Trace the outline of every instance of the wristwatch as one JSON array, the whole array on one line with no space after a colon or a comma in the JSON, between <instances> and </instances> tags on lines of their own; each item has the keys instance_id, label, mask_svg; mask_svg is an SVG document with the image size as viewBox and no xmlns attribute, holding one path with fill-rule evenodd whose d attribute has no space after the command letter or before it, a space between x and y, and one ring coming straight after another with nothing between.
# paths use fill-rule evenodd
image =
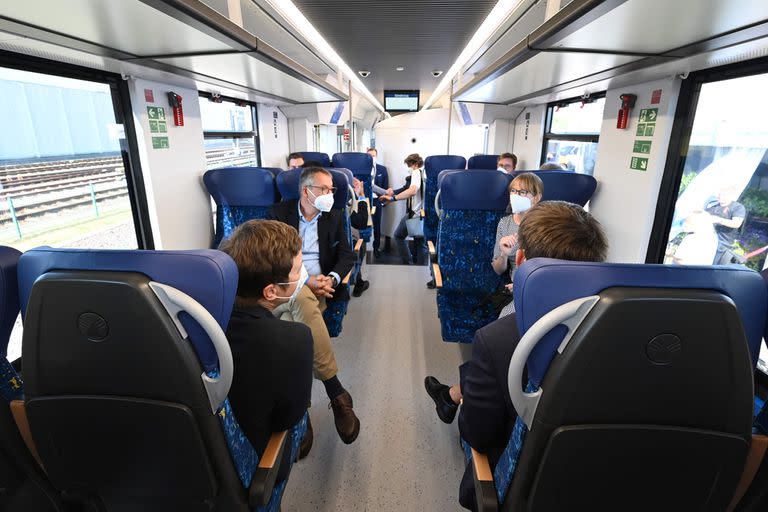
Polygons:
<instances>
[{"instance_id":1,"label":"wristwatch","mask_svg":"<svg viewBox=\"0 0 768 512\"><path fill-rule=\"evenodd\" d=\"M339 283L335 276L330 276L332 281L333 288L336 288Z\"/></svg>"}]
</instances>

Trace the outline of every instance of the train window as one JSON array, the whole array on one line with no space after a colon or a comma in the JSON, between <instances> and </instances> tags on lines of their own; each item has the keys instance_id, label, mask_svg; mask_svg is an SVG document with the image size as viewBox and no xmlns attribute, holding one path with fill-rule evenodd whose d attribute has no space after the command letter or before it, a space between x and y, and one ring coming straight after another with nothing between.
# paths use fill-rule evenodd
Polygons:
<instances>
[{"instance_id":1,"label":"train window","mask_svg":"<svg viewBox=\"0 0 768 512\"><path fill-rule=\"evenodd\" d=\"M768 88L768 73L701 83L694 94L693 120L687 151L681 171L679 189L666 247L664 262L674 264L711 264L742 265L759 271L766 267L766 256L768 249L768 129L764 121L768 113L768 106L754 100L754 91Z\"/></svg>"},{"instance_id":2,"label":"train window","mask_svg":"<svg viewBox=\"0 0 768 512\"><path fill-rule=\"evenodd\" d=\"M593 96L586 101L579 99L549 104L547 111L542 156L542 162L553 162L573 171L591 175L594 169L605 101L604 94L597 97Z\"/></svg>"},{"instance_id":3,"label":"train window","mask_svg":"<svg viewBox=\"0 0 768 512\"><path fill-rule=\"evenodd\" d=\"M258 138L255 105L244 102L235 103L234 101L214 99L209 96L202 96L199 98L204 136L204 147L207 165L208 169L223 167L252 166L260 166L260 161L258 151Z\"/></svg>"}]
</instances>

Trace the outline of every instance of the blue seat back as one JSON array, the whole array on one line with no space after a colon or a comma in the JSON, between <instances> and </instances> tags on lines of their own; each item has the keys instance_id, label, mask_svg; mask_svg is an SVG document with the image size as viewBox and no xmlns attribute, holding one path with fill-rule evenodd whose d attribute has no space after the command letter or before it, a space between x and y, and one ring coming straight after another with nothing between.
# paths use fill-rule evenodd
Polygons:
<instances>
[{"instance_id":1,"label":"blue seat back","mask_svg":"<svg viewBox=\"0 0 768 512\"><path fill-rule=\"evenodd\" d=\"M168 251L114 250L64 249L40 247L28 251L21 256L18 269L18 283L22 314L26 316L26 308L34 282L45 273L55 270L73 270L135 272L146 275L153 281L169 285L187 294L203 306L225 331L231 314L237 288L238 274L236 265L228 255L215 250ZM214 371L218 365L216 352L209 337L201 327L187 315L180 319L189 336L204 371Z\"/></svg>"},{"instance_id":2,"label":"blue seat back","mask_svg":"<svg viewBox=\"0 0 768 512\"><path fill-rule=\"evenodd\" d=\"M299 184L301 173L303 169L299 168L284 171L279 174L276 179L277 188L283 201L287 201L300 198Z\"/></svg>"},{"instance_id":3,"label":"blue seat back","mask_svg":"<svg viewBox=\"0 0 768 512\"><path fill-rule=\"evenodd\" d=\"M333 154L332 163L333 168L345 168L351 171L354 177L361 181L363 184L365 195L372 204L373 198L373 191L372 187L373 181L372 173L373 169L373 158L366 153L358 152L346 152ZM370 241L372 234L372 228L366 228L359 230L361 238L366 242Z\"/></svg>"},{"instance_id":4,"label":"blue seat back","mask_svg":"<svg viewBox=\"0 0 768 512\"><path fill-rule=\"evenodd\" d=\"M482 299L496 289L501 281L490 264L493 253L498 222L503 216L509 202L507 190L509 177L494 170L469 173L447 171L442 180L440 189L443 217L439 225L438 246L439 264L443 279L443 287L439 289L437 299L443 337L445 341L471 342L475 331L494 319L495 314L490 305L481 306Z\"/></svg>"},{"instance_id":5,"label":"blue seat back","mask_svg":"<svg viewBox=\"0 0 768 512\"><path fill-rule=\"evenodd\" d=\"M543 258L537 258L526 262L518 268L515 277L514 297L518 327L522 336L538 319L554 308L578 298L595 295L610 287L641 287L714 290L728 296L735 304L741 317L748 342L753 368L757 361L761 340L764 334L768 301L765 283L756 272L741 267L683 266L573 262L565 262ZM536 346L528 361L528 374L532 385L539 386L562 338L562 334L553 330Z\"/></svg>"},{"instance_id":6,"label":"blue seat back","mask_svg":"<svg viewBox=\"0 0 768 512\"><path fill-rule=\"evenodd\" d=\"M597 183L596 179L592 176L576 173L569 171L538 171L516 171L513 176L518 175L523 172L532 172L541 178L544 186L544 192L542 200L558 200L578 204L583 207L590 200L596 189Z\"/></svg>"},{"instance_id":7,"label":"blue seat back","mask_svg":"<svg viewBox=\"0 0 768 512\"><path fill-rule=\"evenodd\" d=\"M477 155L470 157L467 163L467 169L484 169L488 170L492 169L496 171L498 162L498 155Z\"/></svg>"},{"instance_id":8,"label":"blue seat back","mask_svg":"<svg viewBox=\"0 0 768 512\"><path fill-rule=\"evenodd\" d=\"M7 350L13 328L20 310L17 277L17 266L21 253L16 249L0 245L0 397L7 402L23 398L23 385L21 379L10 363L7 358Z\"/></svg>"},{"instance_id":9,"label":"blue seat back","mask_svg":"<svg viewBox=\"0 0 768 512\"><path fill-rule=\"evenodd\" d=\"M432 155L425 159L425 167L426 181L424 197L424 208L425 212L424 227L424 234L426 239L434 243L437 239L438 221L437 215L434 208L434 202L438 187L437 179L440 172L447 169L463 169L467 166L465 157L454 155Z\"/></svg>"},{"instance_id":10,"label":"blue seat back","mask_svg":"<svg viewBox=\"0 0 768 512\"><path fill-rule=\"evenodd\" d=\"M331 167L331 161L327 153L319 152L314 152L304 151L300 153L303 157L305 162L319 162L322 167Z\"/></svg>"},{"instance_id":11,"label":"blue seat back","mask_svg":"<svg viewBox=\"0 0 768 512\"><path fill-rule=\"evenodd\" d=\"M266 218L268 212L271 207L278 199L274 172L269 169L253 167L236 167L209 170L204 174L203 181L209 193L217 205L214 247L217 247L222 239L228 237L237 226L249 220Z\"/></svg>"}]
</instances>

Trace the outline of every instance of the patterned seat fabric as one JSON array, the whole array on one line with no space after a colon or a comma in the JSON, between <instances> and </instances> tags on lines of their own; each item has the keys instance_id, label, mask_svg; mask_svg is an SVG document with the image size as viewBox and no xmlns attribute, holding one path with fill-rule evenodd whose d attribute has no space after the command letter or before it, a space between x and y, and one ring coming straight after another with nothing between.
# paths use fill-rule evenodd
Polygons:
<instances>
[{"instance_id":1,"label":"patterned seat fabric","mask_svg":"<svg viewBox=\"0 0 768 512\"><path fill-rule=\"evenodd\" d=\"M439 263L444 285L437 293L437 301L443 340L452 342L471 343L475 331L494 320L496 315L491 306L483 300L499 286L501 279L494 271L490 263L494 248L497 225L508 203L507 186L510 180L507 176L496 171L479 171L475 173L457 172L443 173L441 183L441 205L443 217L439 227L438 245Z\"/></svg>"},{"instance_id":2,"label":"patterned seat fabric","mask_svg":"<svg viewBox=\"0 0 768 512\"><path fill-rule=\"evenodd\" d=\"M5 357L1 357L0 360L0 397L9 403L14 400L23 399L23 381Z\"/></svg>"},{"instance_id":3,"label":"patterned seat fabric","mask_svg":"<svg viewBox=\"0 0 768 512\"><path fill-rule=\"evenodd\" d=\"M277 200L277 190L275 182L275 173L273 169L250 167L237 167L214 169L206 172L203 179L205 186L217 205L215 233L213 247L217 247L223 238L228 237L237 226L249 220L266 218L270 208Z\"/></svg>"},{"instance_id":4,"label":"patterned seat fabric","mask_svg":"<svg viewBox=\"0 0 768 512\"><path fill-rule=\"evenodd\" d=\"M424 235L427 240L436 243L437 239L438 225L439 220L434 208L434 203L438 188L437 178L439 173L444 170L451 169L464 169L466 165L466 158L454 155L434 155L428 156L425 160L425 167L426 181L424 199L424 208L425 212L424 227Z\"/></svg>"}]
</instances>

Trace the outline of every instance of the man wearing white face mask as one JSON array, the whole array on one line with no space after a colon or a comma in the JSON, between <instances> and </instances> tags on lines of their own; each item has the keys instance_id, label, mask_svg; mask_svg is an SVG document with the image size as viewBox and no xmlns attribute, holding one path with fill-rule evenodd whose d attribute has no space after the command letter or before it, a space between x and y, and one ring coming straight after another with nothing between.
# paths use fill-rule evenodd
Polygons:
<instances>
[{"instance_id":1,"label":"man wearing white face mask","mask_svg":"<svg viewBox=\"0 0 768 512\"><path fill-rule=\"evenodd\" d=\"M227 338L231 347L234 365L234 376L229 396L236 419L258 454L262 455L271 432L287 430L300 421L305 413L310 399L312 379L311 374L313 352L311 333L307 327L299 323L279 321L272 313L277 306L296 297L307 277L302 261L300 238L294 229L275 221L251 220L239 226L230 237L221 242L220 249L234 260L238 268L238 285L234 308L227 328ZM291 449L285 449L279 470L278 482L286 478L290 465Z\"/></svg>"},{"instance_id":2,"label":"man wearing white face mask","mask_svg":"<svg viewBox=\"0 0 768 512\"><path fill-rule=\"evenodd\" d=\"M343 277L347 275L354 265L356 257L347 240L343 224L342 211L333 209L335 190L330 172L320 167L310 167L303 170L300 177L300 199L275 204L270 213L270 218L280 221L296 229L302 240L301 252L309 277L305 285L291 303L278 307L275 312L282 318L303 323L311 328L314 344L314 376L323 382L333 410L336 429L342 441L348 444L353 442L359 434L360 423L353 410L352 398L338 380L338 368L328 332L322 316L327 301L349 299L348 286L339 286Z\"/></svg>"}]
</instances>

